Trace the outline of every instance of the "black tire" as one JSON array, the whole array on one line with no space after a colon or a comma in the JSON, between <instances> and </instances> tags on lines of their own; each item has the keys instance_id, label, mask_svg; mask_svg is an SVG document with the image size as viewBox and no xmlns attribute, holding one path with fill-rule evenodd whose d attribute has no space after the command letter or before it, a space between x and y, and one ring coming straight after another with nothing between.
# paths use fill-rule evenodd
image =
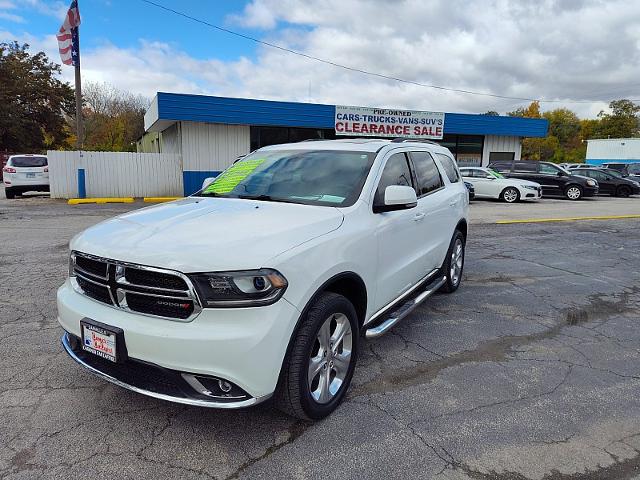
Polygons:
<instances>
[{"instance_id":1,"label":"black tire","mask_svg":"<svg viewBox=\"0 0 640 480\"><path fill-rule=\"evenodd\" d=\"M441 270L446 279L445 284L440 289L440 291L447 293L455 292L459 287L461 283L463 270L464 266L465 250L466 243L464 235L458 230L456 230L452 238L442 270ZM455 256L455 252L459 241L463 252L462 253L461 262L458 275L455 277L451 268Z\"/></svg>"},{"instance_id":2,"label":"black tire","mask_svg":"<svg viewBox=\"0 0 640 480\"><path fill-rule=\"evenodd\" d=\"M5 195L7 199L14 199L15 197L15 193L13 190L13 189L5 187Z\"/></svg>"},{"instance_id":3,"label":"black tire","mask_svg":"<svg viewBox=\"0 0 640 480\"><path fill-rule=\"evenodd\" d=\"M292 341L291 349L284 362L274 397L275 406L286 414L305 420L318 420L324 418L336 409L343 399L349 387L354 371L359 349L359 326L356 312L351 302L343 296L332 292L324 292L317 297L307 311ZM346 315L351 331L351 350L350 361L344 378L339 388L330 400L326 403L320 403L313 397L308 380L309 363L315 349L319 345L318 334L321 327L335 315Z\"/></svg>"},{"instance_id":4,"label":"black tire","mask_svg":"<svg viewBox=\"0 0 640 480\"><path fill-rule=\"evenodd\" d=\"M501 192L500 197L501 200L507 203L517 203L520 199L520 193L516 188L512 187L507 187Z\"/></svg>"},{"instance_id":5,"label":"black tire","mask_svg":"<svg viewBox=\"0 0 640 480\"><path fill-rule=\"evenodd\" d=\"M622 185L618 188L616 192L616 196L626 198L630 196L631 194L631 189L627 186Z\"/></svg>"},{"instance_id":6,"label":"black tire","mask_svg":"<svg viewBox=\"0 0 640 480\"><path fill-rule=\"evenodd\" d=\"M567 186L564 193L566 198L573 201L580 200L583 196L583 191L582 187L578 185L573 184L568 186Z\"/></svg>"}]
</instances>

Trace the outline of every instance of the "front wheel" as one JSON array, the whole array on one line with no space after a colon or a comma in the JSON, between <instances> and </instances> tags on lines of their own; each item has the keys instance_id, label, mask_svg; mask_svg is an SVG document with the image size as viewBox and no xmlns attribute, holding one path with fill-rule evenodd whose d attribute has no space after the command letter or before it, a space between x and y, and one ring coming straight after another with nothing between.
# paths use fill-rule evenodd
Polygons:
<instances>
[{"instance_id":1,"label":"front wheel","mask_svg":"<svg viewBox=\"0 0 640 480\"><path fill-rule=\"evenodd\" d=\"M312 304L294 338L290 353L285 360L275 395L276 406L285 413L306 420L318 420L325 417L335 410L344 397L352 379L358 354L359 326L355 310L351 302L341 295L330 292L323 292Z\"/></svg>"},{"instance_id":2,"label":"front wheel","mask_svg":"<svg viewBox=\"0 0 640 480\"><path fill-rule=\"evenodd\" d=\"M452 239L450 245L445 262L443 266L443 271L445 278L445 283L440 290L446 293L451 293L457 290L462 280L462 273L464 265L465 247L465 239L463 234L457 229Z\"/></svg>"},{"instance_id":3,"label":"front wheel","mask_svg":"<svg viewBox=\"0 0 640 480\"><path fill-rule=\"evenodd\" d=\"M578 200L583 197L581 196L583 195L582 188L576 185L570 185L565 191L565 196L570 200Z\"/></svg>"},{"instance_id":4,"label":"front wheel","mask_svg":"<svg viewBox=\"0 0 640 480\"><path fill-rule=\"evenodd\" d=\"M507 203L514 203L518 201L520 197L519 191L516 188L512 187L506 187L502 192L500 196L501 199Z\"/></svg>"}]
</instances>

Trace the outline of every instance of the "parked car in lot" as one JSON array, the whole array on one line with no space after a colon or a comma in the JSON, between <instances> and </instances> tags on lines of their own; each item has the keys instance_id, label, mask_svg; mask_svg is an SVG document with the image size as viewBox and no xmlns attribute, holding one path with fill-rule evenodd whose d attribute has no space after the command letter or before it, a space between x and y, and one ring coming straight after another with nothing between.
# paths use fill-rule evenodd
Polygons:
<instances>
[{"instance_id":1,"label":"parked car in lot","mask_svg":"<svg viewBox=\"0 0 640 480\"><path fill-rule=\"evenodd\" d=\"M460 171L463 178L466 182L472 183L475 189L475 195L479 198L490 198L503 200L508 203L512 203L522 200L536 200L542 197L542 190L540 185L531 181L512 178L507 178L498 172L488 168L478 167L460 167Z\"/></svg>"},{"instance_id":2,"label":"parked car in lot","mask_svg":"<svg viewBox=\"0 0 640 480\"><path fill-rule=\"evenodd\" d=\"M5 194L7 199L12 199L16 196L29 191L44 192L49 191L49 178L47 157L43 155L11 155L3 169L3 179L5 186Z\"/></svg>"},{"instance_id":3,"label":"parked car in lot","mask_svg":"<svg viewBox=\"0 0 640 480\"><path fill-rule=\"evenodd\" d=\"M618 171L625 177L630 177L634 180L640 180L640 163L621 163L611 162L602 164L602 167Z\"/></svg>"},{"instance_id":4,"label":"parked car in lot","mask_svg":"<svg viewBox=\"0 0 640 480\"><path fill-rule=\"evenodd\" d=\"M577 175L591 178L597 181L599 185L599 194L608 194L613 196L624 197L640 194L640 183L630 179L630 177L625 178L620 174L614 174L615 170L595 168L579 168L572 171Z\"/></svg>"},{"instance_id":5,"label":"parked car in lot","mask_svg":"<svg viewBox=\"0 0 640 480\"><path fill-rule=\"evenodd\" d=\"M223 408L240 408L272 398L281 410L304 419L320 419L336 409L351 383L362 337L380 337L435 291L454 292L462 281L468 218L468 194L452 155L446 148L430 143L358 139L269 146L256 151L232 165L204 189L190 197L171 203L131 212L86 229L71 241L69 277L57 292L58 319L64 329L63 346L74 360L105 380L146 395L186 404Z\"/></svg>"},{"instance_id":6,"label":"parked car in lot","mask_svg":"<svg viewBox=\"0 0 640 480\"><path fill-rule=\"evenodd\" d=\"M475 189L472 183L468 182L469 181L464 181L464 183L467 188L469 196L469 200L473 200L475 197Z\"/></svg>"},{"instance_id":7,"label":"parked car in lot","mask_svg":"<svg viewBox=\"0 0 640 480\"><path fill-rule=\"evenodd\" d=\"M582 198L597 195L598 191L598 184L596 180L575 175L550 162L526 161L504 161L493 162L489 164L489 168L498 171L508 178L517 178L532 181L541 185L544 196L562 196L571 200L578 200Z\"/></svg>"}]
</instances>

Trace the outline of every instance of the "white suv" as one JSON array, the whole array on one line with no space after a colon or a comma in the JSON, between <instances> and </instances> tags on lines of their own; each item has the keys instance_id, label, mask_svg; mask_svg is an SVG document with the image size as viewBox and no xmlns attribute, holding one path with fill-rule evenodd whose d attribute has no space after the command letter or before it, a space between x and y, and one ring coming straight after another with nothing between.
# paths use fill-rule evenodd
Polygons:
<instances>
[{"instance_id":1,"label":"white suv","mask_svg":"<svg viewBox=\"0 0 640 480\"><path fill-rule=\"evenodd\" d=\"M273 397L278 407L299 418L320 419L333 411L344 397L354 371L362 337L373 338L383 334L435 291L454 292L461 282L468 221L468 193L449 150L432 143L357 139L276 145L260 149L236 162L199 193L175 202L130 212L87 229L71 241L69 278L57 292L59 321L64 329L63 346L72 358L105 380L146 395L187 404L232 409L252 405Z\"/></svg>"},{"instance_id":2,"label":"white suv","mask_svg":"<svg viewBox=\"0 0 640 480\"><path fill-rule=\"evenodd\" d=\"M5 185L5 194L7 199L13 199L14 197L28 191L49 192L49 178L47 157L43 155L28 155L16 155L10 156L3 170L3 181Z\"/></svg>"}]
</instances>

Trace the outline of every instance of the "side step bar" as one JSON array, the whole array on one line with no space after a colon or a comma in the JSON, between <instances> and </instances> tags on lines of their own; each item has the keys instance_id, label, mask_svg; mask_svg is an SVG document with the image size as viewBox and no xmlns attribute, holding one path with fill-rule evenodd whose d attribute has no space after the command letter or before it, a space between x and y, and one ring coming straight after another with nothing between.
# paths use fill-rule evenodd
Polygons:
<instances>
[{"instance_id":1,"label":"side step bar","mask_svg":"<svg viewBox=\"0 0 640 480\"><path fill-rule=\"evenodd\" d=\"M366 339L373 339L381 336L412 312L414 309L440 289L446 283L446 277L443 276L426 286L424 290L418 290L418 292L398 308L391 312L389 317L376 326L368 328L365 333Z\"/></svg>"}]
</instances>

